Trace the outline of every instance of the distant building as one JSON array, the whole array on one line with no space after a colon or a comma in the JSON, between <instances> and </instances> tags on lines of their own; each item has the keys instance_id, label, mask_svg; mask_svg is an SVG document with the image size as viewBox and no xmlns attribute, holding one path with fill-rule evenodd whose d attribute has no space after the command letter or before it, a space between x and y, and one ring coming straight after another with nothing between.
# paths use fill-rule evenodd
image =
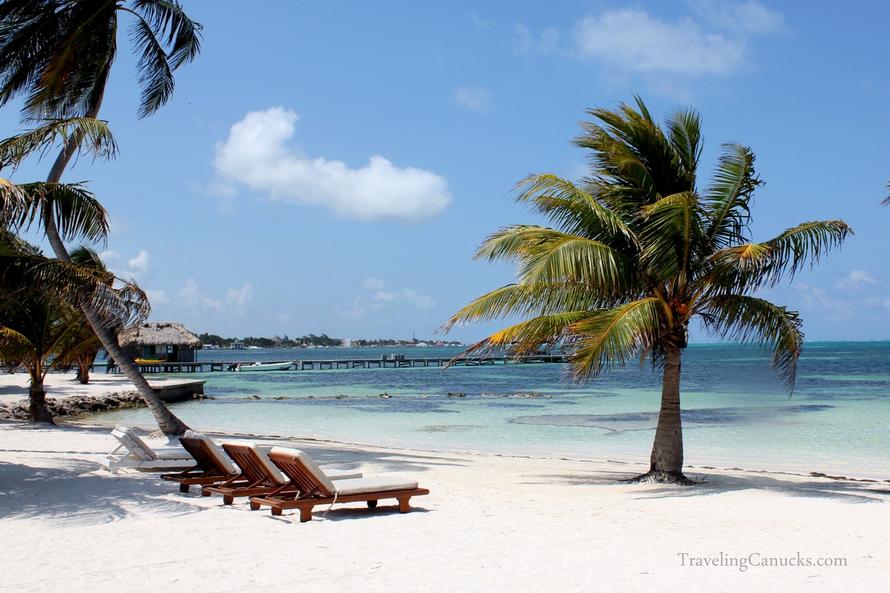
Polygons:
<instances>
[{"instance_id":1,"label":"distant building","mask_svg":"<svg viewBox=\"0 0 890 593\"><path fill-rule=\"evenodd\" d=\"M140 359L161 360L171 362L195 362L197 350L203 347L198 337L179 323L165 323L149 322L123 330L118 337L118 342L130 359Z\"/></svg>"},{"instance_id":2,"label":"distant building","mask_svg":"<svg viewBox=\"0 0 890 593\"><path fill-rule=\"evenodd\" d=\"M353 345L353 340L349 338L345 338L341 339L341 346L347 348L351 348Z\"/></svg>"}]
</instances>

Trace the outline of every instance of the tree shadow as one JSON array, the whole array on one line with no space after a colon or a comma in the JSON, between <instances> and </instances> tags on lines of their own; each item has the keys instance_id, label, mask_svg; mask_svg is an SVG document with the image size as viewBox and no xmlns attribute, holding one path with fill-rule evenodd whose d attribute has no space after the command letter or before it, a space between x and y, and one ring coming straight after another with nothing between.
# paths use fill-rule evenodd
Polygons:
<instances>
[{"instance_id":1,"label":"tree shadow","mask_svg":"<svg viewBox=\"0 0 890 593\"><path fill-rule=\"evenodd\" d=\"M628 496L640 499L675 498L716 495L745 490L761 490L774 492L787 496L832 499L853 503L875 503L890 502L890 489L877 482L843 479L811 478L790 473L786 479L780 474L731 474L687 472L686 476L699 483L691 486L681 486L669 484L630 484L626 482L637 473L593 470L568 474L539 474L536 480L527 483L550 484L556 483L578 486L615 486L625 484Z\"/></svg>"},{"instance_id":2,"label":"tree shadow","mask_svg":"<svg viewBox=\"0 0 890 593\"><path fill-rule=\"evenodd\" d=\"M204 509L173 497L169 483L161 483L156 476L136 474L116 475L97 471L98 463L81 460L67 460L64 467L30 467L25 465L0 461L0 519L48 517L63 523L83 523L87 524L106 523L122 519L136 512L148 511L171 517Z\"/></svg>"}]
</instances>

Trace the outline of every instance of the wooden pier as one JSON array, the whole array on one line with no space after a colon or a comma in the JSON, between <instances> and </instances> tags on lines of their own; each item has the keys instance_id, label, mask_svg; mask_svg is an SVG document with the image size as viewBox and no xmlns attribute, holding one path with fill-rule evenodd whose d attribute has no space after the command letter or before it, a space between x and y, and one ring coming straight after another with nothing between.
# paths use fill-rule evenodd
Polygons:
<instances>
[{"instance_id":1,"label":"wooden pier","mask_svg":"<svg viewBox=\"0 0 890 593\"><path fill-rule=\"evenodd\" d=\"M290 361L262 361L280 363L291 362L291 371L312 370L392 368L443 367L450 362L455 366L471 367L516 364L561 364L567 362L566 355L539 355L516 358L501 356L473 356L456 359L452 362L451 358L409 358L403 355L393 355L374 358L348 359L309 359ZM162 362L136 365L142 374L164 373L233 371L239 365L247 366L255 361L198 361L194 362ZM116 373L120 371L116 364L106 368L106 372Z\"/></svg>"}]
</instances>

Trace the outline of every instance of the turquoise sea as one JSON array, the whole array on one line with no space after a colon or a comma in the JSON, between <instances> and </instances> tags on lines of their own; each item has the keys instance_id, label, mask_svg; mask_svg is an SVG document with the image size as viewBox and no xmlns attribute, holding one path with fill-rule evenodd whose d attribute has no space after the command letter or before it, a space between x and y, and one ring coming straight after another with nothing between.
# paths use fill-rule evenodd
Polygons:
<instances>
[{"instance_id":1,"label":"turquoise sea","mask_svg":"<svg viewBox=\"0 0 890 593\"><path fill-rule=\"evenodd\" d=\"M614 370L594 382L583 385L572 384L563 364L515 365L478 367L333 370L184 374L175 377L206 379L205 393L216 399L175 404L175 412L195 428L235 432L321 438L347 442L436 450L637 461L648 460L660 398L660 376L648 366L633 365ZM682 399L687 464L807 472L814 471L890 479L890 342L808 343L800 361L797 385L792 396L769 366L767 356L757 348L734 345L694 345L685 350L682 371ZM410 357L451 357L459 348L324 348L283 350L201 351L203 360L274 360L371 358L400 353ZM152 418L145 409L101 414L99 421L152 426Z\"/></svg>"}]
</instances>

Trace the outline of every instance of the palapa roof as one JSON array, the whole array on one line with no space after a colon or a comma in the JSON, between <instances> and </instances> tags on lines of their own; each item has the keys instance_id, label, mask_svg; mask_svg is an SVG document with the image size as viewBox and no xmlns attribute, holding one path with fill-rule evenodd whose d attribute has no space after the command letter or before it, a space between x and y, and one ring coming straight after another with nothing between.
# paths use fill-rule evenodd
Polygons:
<instances>
[{"instance_id":1,"label":"palapa roof","mask_svg":"<svg viewBox=\"0 0 890 593\"><path fill-rule=\"evenodd\" d=\"M119 344L124 347L133 344L153 346L162 345L174 345L195 348L202 348L202 343L198 337L179 323L169 323L149 322L125 329L118 336Z\"/></svg>"}]
</instances>

